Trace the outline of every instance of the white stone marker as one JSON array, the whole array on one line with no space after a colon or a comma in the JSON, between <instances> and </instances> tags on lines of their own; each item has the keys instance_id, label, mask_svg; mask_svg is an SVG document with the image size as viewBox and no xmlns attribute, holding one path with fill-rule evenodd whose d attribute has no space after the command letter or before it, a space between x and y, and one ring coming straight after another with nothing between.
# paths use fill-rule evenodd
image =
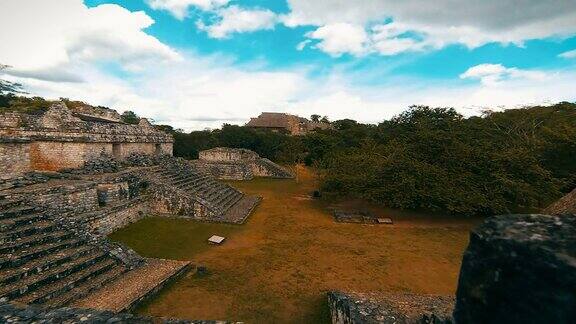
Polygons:
<instances>
[{"instance_id":1,"label":"white stone marker","mask_svg":"<svg viewBox=\"0 0 576 324\"><path fill-rule=\"evenodd\" d=\"M225 237L218 236L216 235L212 235L208 240L209 243L216 244L222 244L225 239Z\"/></svg>"}]
</instances>

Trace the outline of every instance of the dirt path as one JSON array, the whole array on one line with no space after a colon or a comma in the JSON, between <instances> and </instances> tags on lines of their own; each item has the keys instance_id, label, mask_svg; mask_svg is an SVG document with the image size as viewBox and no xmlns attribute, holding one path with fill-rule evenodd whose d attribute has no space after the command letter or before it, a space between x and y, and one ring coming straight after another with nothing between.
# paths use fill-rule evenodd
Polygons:
<instances>
[{"instance_id":1,"label":"dirt path","mask_svg":"<svg viewBox=\"0 0 576 324\"><path fill-rule=\"evenodd\" d=\"M289 180L259 180L234 184L243 191L263 196L264 200L245 225L233 229L223 228L229 238L222 247L198 247L197 243L186 244L187 237L209 234L187 228L185 223L180 222L169 230L179 241L172 241L166 253L157 248L151 248L156 252L145 256L187 259L207 266L211 273L204 277L191 276L183 278L160 294L155 300L141 308L140 312L153 315L197 319L222 319L244 321L248 323L320 323L328 320L325 302L325 291L336 289L362 292L375 291L451 294L455 291L461 256L467 244L469 231L477 221L403 216L395 217L395 225L375 225L341 224L335 223L323 204L306 198L314 187L313 176L304 171L299 183ZM146 254L149 246L162 244L158 242L131 241L120 233L115 238L125 241L141 253ZM150 237L160 226L149 225L147 229L139 229L139 238ZM210 231L218 231L218 227L211 227Z\"/></svg>"}]
</instances>

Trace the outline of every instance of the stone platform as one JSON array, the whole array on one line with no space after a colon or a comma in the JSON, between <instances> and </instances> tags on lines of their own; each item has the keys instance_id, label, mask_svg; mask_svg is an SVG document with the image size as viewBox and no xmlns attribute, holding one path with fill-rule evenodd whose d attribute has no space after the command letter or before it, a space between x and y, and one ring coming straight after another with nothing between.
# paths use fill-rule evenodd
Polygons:
<instances>
[{"instance_id":1,"label":"stone platform","mask_svg":"<svg viewBox=\"0 0 576 324\"><path fill-rule=\"evenodd\" d=\"M190 261L179 261L159 259L146 259L146 265L125 274L109 284L91 294L87 297L77 301L70 306L80 308L89 308L116 312L129 311L133 309L137 304L151 296L163 288L166 284L182 275L192 268Z\"/></svg>"}]
</instances>

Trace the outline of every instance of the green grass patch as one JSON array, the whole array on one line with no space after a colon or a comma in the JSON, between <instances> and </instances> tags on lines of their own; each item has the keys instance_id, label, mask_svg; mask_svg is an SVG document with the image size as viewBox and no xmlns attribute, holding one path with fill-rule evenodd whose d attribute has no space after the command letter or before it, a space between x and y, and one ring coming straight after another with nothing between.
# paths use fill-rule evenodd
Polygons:
<instances>
[{"instance_id":1,"label":"green grass patch","mask_svg":"<svg viewBox=\"0 0 576 324\"><path fill-rule=\"evenodd\" d=\"M171 219L160 217L149 217L119 230L111 234L109 238L113 240L127 245L144 257L148 257L181 260L191 260L198 254L212 248L218 248L207 242L208 238L214 235L224 236L228 239L232 237L243 228L236 225L206 223L183 219Z\"/></svg>"}]
</instances>

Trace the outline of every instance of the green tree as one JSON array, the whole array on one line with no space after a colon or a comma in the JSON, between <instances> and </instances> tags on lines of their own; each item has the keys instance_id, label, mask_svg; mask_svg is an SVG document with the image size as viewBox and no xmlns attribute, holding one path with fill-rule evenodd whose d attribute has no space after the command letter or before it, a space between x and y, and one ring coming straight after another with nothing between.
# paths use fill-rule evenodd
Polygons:
<instances>
[{"instance_id":1,"label":"green tree","mask_svg":"<svg viewBox=\"0 0 576 324\"><path fill-rule=\"evenodd\" d=\"M129 111L124 111L121 115L121 121L128 124L138 124L140 120L140 118L137 114L132 111L127 110Z\"/></svg>"},{"instance_id":2,"label":"green tree","mask_svg":"<svg viewBox=\"0 0 576 324\"><path fill-rule=\"evenodd\" d=\"M18 94L22 94L24 93L22 84L0 79L0 94L1 96ZM9 66L1 64L0 65L0 72L5 69L9 67Z\"/></svg>"}]
</instances>

